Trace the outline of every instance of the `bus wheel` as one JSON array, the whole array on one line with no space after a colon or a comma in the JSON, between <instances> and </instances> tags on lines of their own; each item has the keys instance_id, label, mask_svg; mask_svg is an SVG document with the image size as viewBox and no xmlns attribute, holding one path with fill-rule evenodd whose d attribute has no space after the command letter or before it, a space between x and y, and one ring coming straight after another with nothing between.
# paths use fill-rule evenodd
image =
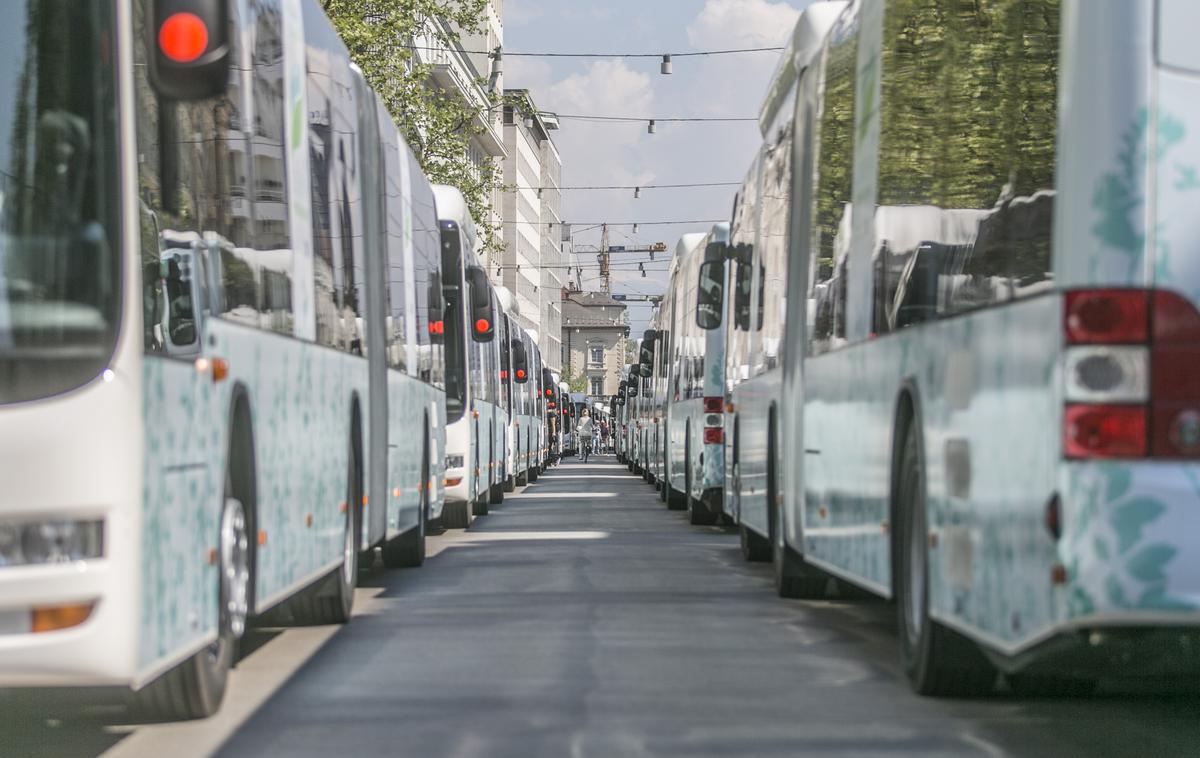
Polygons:
<instances>
[{"instance_id":1,"label":"bus wheel","mask_svg":"<svg viewBox=\"0 0 1200 758\"><path fill-rule=\"evenodd\" d=\"M471 523L471 503L463 501L446 502L443 507L442 527L446 529L468 529Z\"/></svg>"},{"instance_id":2,"label":"bus wheel","mask_svg":"<svg viewBox=\"0 0 1200 758\"><path fill-rule=\"evenodd\" d=\"M429 485L429 453L427 444L424 451L422 460L419 510L417 526L389 541L384 541L381 552L385 568L401 568L418 567L423 564L426 554L427 516L431 489Z\"/></svg>"},{"instance_id":3,"label":"bus wheel","mask_svg":"<svg viewBox=\"0 0 1200 758\"><path fill-rule=\"evenodd\" d=\"M739 536L741 552L745 560L751 562L766 562L772 559L772 549L770 541L748 528L742 520L739 506ZM735 463L734 468L735 489L740 502L741 482L740 463Z\"/></svg>"},{"instance_id":4,"label":"bus wheel","mask_svg":"<svg viewBox=\"0 0 1200 758\"><path fill-rule=\"evenodd\" d=\"M249 609L250 544L245 513L240 500L227 496L221 516L218 555L218 622L217 639L182 664L158 679L138 693L136 707L140 716L149 720L164 721L207 718L217 712L223 699L239 642L245 631Z\"/></svg>"},{"instance_id":5,"label":"bus wheel","mask_svg":"<svg viewBox=\"0 0 1200 758\"><path fill-rule=\"evenodd\" d=\"M496 505L503 503L506 491L511 491L507 485L508 477L504 476L502 471L501 480L489 487L489 500L491 504Z\"/></svg>"},{"instance_id":6,"label":"bus wheel","mask_svg":"<svg viewBox=\"0 0 1200 758\"><path fill-rule=\"evenodd\" d=\"M798 599L802 598L811 599L828 597L831 577L806 563L798 553L786 544L784 502L778 491L773 456L769 462L769 486L768 499L771 506L775 508L774 535L772 542L775 587L779 597Z\"/></svg>"},{"instance_id":7,"label":"bus wheel","mask_svg":"<svg viewBox=\"0 0 1200 758\"><path fill-rule=\"evenodd\" d=\"M909 424L900 461L897 492L900 530L895 548L900 552L897 581L897 609L903 665L913 690L921 695L942 696L961 696L976 695L989 691L995 682L996 672L974 643L933 621L929 614L928 534L923 467L916 420Z\"/></svg>"}]
</instances>

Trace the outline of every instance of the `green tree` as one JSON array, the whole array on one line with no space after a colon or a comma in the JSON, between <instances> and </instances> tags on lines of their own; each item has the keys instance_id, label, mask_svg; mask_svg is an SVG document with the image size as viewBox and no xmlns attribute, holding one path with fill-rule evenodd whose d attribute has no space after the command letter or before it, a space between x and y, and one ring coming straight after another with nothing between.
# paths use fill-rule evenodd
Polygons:
<instances>
[{"instance_id":1,"label":"green tree","mask_svg":"<svg viewBox=\"0 0 1200 758\"><path fill-rule=\"evenodd\" d=\"M588 390L588 382L586 376L581 372L577 374L567 372L562 379L568 384L569 391L574 392L586 393Z\"/></svg>"},{"instance_id":2,"label":"green tree","mask_svg":"<svg viewBox=\"0 0 1200 758\"><path fill-rule=\"evenodd\" d=\"M477 122L478 108L461 100L456 94L431 86L432 65L418 63L412 43L418 34L431 34L440 46L452 47L462 34L472 34L484 30L488 0L322 0L322 5L354 60L393 118L416 155L424 171L433 182L455 186L462 192L487 247L495 250L502 246L500 230L491 225L491 196L501 183L496 165L489 160L476 167L467 153L471 138L485 129ZM487 108L499 107L499 96L488 101Z\"/></svg>"}]
</instances>

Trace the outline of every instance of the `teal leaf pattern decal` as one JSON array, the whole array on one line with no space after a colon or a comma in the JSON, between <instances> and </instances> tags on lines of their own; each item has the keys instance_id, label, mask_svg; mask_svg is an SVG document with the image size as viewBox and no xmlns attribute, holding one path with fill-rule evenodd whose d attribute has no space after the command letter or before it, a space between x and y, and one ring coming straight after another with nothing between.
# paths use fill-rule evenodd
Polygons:
<instances>
[{"instance_id":1,"label":"teal leaf pattern decal","mask_svg":"<svg viewBox=\"0 0 1200 758\"><path fill-rule=\"evenodd\" d=\"M1164 544L1152 544L1139 550L1127 563L1127 570L1129 575L1145 583L1165 582L1165 574L1164 567L1177 554L1177 548Z\"/></svg>"},{"instance_id":2,"label":"teal leaf pattern decal","mask_svg":"<svg viewBox=\"0 0 1200 758\"><path fill-rule=\"evenodd\" d=\"M1126 501L1115 507L1110 521L1117 532L1118 552L1123 555L1141 539L1143 527L1159 518L1167 508L1160 502L1146 497L1138 497Z\"/></svg>"}]
</instances>

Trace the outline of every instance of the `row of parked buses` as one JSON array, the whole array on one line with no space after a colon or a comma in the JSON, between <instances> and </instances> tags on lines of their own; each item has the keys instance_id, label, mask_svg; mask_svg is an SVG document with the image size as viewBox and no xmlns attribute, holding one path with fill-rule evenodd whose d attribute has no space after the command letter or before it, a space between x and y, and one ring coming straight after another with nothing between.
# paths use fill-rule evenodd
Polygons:
<instances>
[{"instance_id":1,"label":"row of parked buses","mask_svg":"<svg viewBox=\"0 0 1200 758\"><path fill-rule=\"evenodd\" d=\"M619 395L622 457L699 525L722 519L737 525L746 560L773 561L780 596L821 597L847 584L896 601L902 663L916 692L935 695L987 691L1002 671L1013 689L1089 689L1098 677L1195 674L1200 656L1200 268L1197 170L1200 166L1200 55L1184 30L1200 18L1187 0L1138 3L1055 0L983 0L964 13L954 0L860 0L814 3L801 16L761 110L762 145L735 200L730 223L678 242L666 295Z\"/></svg>"},{"instance_id":2,"label":"row of parked buses","mask_svg":"<svg viewBox=\"0 0 1200 758\"><path fill-rule=\"evenodd\" d=\"M113 694L160 718L200 717L218 709L241 636L249 623L340 623L349 618L360 562L380 552L387 567L420 565L430 523L463 528L515 486L532 481L551 459L547 408L557 396L556 377L543 367L534 336L517 327L510 299L489 283L475 255L474 227L458 192L429 184L393 121L354 65L316 0L95 0L43 0L21 5L4 32L8 88L0 133L0 689L30 695Z\"/></svg>"}]
</instances>

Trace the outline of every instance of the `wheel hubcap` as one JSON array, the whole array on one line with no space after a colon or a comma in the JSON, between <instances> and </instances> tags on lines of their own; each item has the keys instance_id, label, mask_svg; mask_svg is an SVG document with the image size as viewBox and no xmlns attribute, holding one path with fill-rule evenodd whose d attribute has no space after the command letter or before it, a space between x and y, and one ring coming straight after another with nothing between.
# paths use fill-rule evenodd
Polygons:
<instances>
[{"instance_id":1,"label":"wheel hubcap","mask_svg":"<svg viewBox=\"0 0 1200 758\"><path fill-rule=\"evenodd\" d=\"M347 509L343 556L343 576L346 586L352 586L355 578L357 550L357 541L353 526L354 522L352 507Z\"/></svg>"},{"instance_id":2,"label":"wheel hubcap","mask_svg":"<svg viewBox=\"0 0 1200 758\"><path fill-rule=\"evenodd\" d=\"M908 584L908 595L905 608L906 622L914 642L920 638L923 631L926 586L925 533L923 504L917 496L919 491L919 483L915 482L910 483L907 501L910 512L910 524L908 546L906 553Z\"/></svg>"},{"instance_id":3,"label":"wheel hubcap","mask_svg":"<svg viewBox=\"0 0 1200 758\"><path fill-rule=\"evenodd\" d=\"M223 511L220 535L222 596L224 600L223 613L226 629L234 639L241 638L245 632L249 603L248 595L249 581L249 540L243 506L237 499L229 498Z\"/></svg>"}]
</instances>

